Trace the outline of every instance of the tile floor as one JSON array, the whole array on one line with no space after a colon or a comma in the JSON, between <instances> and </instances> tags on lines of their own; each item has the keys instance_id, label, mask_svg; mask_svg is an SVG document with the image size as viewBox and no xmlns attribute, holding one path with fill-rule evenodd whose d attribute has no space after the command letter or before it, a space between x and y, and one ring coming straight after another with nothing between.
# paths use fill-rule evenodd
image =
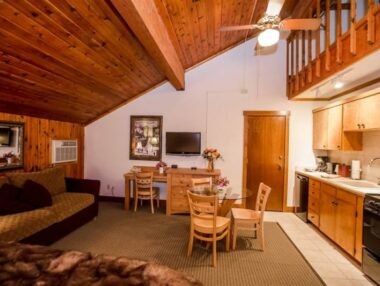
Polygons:
<instances>
[{"instance_id":1,"label":"tile floor","mask_svg":"<svg viewBox=\"0 0 380 286\"><path fill-rule=\"evenodd\" d=\"M366 279L360 270L359 266L349 259L332 243L309 224L303 222L298 217L291 213L266 212L265 217L265 221L275 221L279 223L290 238L302 253L316 271L328 286L338 286L343 285L347 286L356 285L374 285Z\"/></svg>"}]
</instances>

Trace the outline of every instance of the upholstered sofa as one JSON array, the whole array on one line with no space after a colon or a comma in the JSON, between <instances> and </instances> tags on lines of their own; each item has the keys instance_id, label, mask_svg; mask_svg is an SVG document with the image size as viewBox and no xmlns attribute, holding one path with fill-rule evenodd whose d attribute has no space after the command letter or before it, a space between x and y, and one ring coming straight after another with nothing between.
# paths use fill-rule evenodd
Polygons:
<instances>
[{"instance_id":1,"label":"upholstered sofa","mask_svg":"<svg viewBox=\"0 0 380 286\"><path fill-rule=\"evenodd\" d=\"M38 172L10 173L0 178L0 187L7 183L15 186L21 188L27 180L32 180L42 185L48 190L51 195L52 201L52 206L35 209L34 210L0 216L0 241L18 241L27 243L47 245L52 243L91 220L98 215L98 202L100 185L100 181L83 179L65 178L64 169L60 167L54 167Z\"/></svg>"}]
</instances>

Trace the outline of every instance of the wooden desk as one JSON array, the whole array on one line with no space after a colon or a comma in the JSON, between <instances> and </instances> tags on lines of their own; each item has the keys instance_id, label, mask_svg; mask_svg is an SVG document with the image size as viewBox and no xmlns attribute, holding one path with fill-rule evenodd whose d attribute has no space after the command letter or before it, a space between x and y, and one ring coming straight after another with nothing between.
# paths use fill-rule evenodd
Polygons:
<instances>
[{"instance_id":1,"label":"wooden desk","mask_svg":"<svg viewBox=\"0 0 380 286\"><path fill-rule=\"evenodd\" d=\"M192 170L189 168L167 169L165 174L159 174L158 170L154 167L140 166L135 166L141 169L142 172L153 172L153 182L167 183L167 191L166 214L169 215L179 213L189 213L189 206L187 196L187 189L192 187L191 179L196 178L211 177L215 178L220 176L220 170L215 170L210 172L205 169L200 169ZM134 179L134 173L129 172L124 174L125 182L125 210L129 210L131 198L130 193L130 187L131 183Z\"/></svg>"},{"instance_id":2,"label":"wooden desk","mask_svg":"<svg viewBox=\"0 0 380 286\"><path fill-rule=\"evenodd\" d=\"M124 174L125 182L125 199L124 206L125 210L129 210L130 208L130 200L131 202L130 189L131 183L134 179L135 174L131 172L129 172ZM144 167L136 166L141 169L142 172L153 172L153 182L157 182L166 183L167 181L167 176L164 172L164 174L160 174L157 169L158 168L152 167Z\"/></svg>"}]
</instances>

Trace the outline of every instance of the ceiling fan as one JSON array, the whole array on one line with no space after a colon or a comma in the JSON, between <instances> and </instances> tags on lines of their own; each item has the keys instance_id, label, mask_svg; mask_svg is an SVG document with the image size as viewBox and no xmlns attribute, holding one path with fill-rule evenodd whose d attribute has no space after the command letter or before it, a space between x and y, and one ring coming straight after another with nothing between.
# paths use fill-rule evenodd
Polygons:
<instances>
[{"instance_id":1,"label":"ceiling fan","mask_svg":"<svg viewBox=\"0 0 380 286\"><path fill-rule=\"evenodd\" d=\"M230 31L249 30L253 30L257 29L262 31L258 37L258 42L261 47L268 47L278 43L280 36L280 31L299 30L319 30L321 23L321 19L319 18L292 19L288 18L283 20L277 15L273 15L265 14L256 24L233 26L222 27L219 31Z\"/></svg>"}]
</instances>

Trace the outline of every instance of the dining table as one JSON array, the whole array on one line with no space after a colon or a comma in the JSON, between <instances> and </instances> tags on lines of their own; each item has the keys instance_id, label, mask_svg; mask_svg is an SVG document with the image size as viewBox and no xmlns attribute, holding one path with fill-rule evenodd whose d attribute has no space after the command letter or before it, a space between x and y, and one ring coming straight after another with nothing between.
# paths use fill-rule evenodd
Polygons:
<instances>
[{"instance_id":1,"label":"dining table","mask_svg":"<svg viewBox=\"0 0 380 286\"><path fill-rule=\"evenodd\" d=\"M212 188L203 186L190 188L189 191L194 194L198 195L209 196L213 196L217 195L219 201L218 212L218 216L227 216L231 209L234 205L236 201L242 201L243 206L245 206L245 199L255 195L254 191L250 189L239 190L239 193L236 188L230 187L220 187L215 185L211 187Z\"/></svg>"}]
</instances>

